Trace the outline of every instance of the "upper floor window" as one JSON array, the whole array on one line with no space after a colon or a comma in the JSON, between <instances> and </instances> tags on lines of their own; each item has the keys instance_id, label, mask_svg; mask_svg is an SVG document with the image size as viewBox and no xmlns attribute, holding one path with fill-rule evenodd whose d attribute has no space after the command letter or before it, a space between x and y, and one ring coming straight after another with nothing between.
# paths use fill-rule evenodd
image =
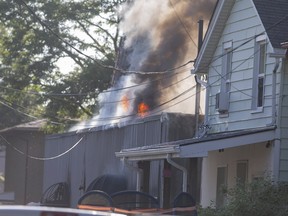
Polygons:
<instances>
[{"instance_id":1,"label":"upper floor window","mask_svg":"<svg viewBox=\"0 0 288 216\"><path fill-rule=\"evenodd\" d=\"M264 103L264 83L265 79L266 61L266 39L264 35L262 35L256 38L254 54L254 66L253 77L252 98L252 109L256 110L259 108L263 107Z\"/></svg>"},{"instance_id":2,"label":"upper floor window","mask_svg":"<svg viewBox=\"0 0 288 216\"><path fill-rule=\"evenodd\" d=\"M229 95L231 86L230 85L231 81L232 63L232 41L227 42L223 43L223 49L222 66L221 79L220 90L218 94L216 96L216 109L217 109L219 113L224 114L228 112L229 104Z\"/></svg>"}]
</instances>

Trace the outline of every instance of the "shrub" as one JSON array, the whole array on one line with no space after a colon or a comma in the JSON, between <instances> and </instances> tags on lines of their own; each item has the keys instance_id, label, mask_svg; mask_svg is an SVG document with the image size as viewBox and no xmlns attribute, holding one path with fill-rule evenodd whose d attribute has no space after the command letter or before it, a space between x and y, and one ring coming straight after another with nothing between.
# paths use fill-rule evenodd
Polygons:
<instances>
[{"instance_id":1,"label":"shrub","mask_svg":"<svg viewBox=\"0 0 288 216\"><path fill-rule=\"evenodd\" d=\"M230 215L237 216L279 216L288 215L288 183L275 183L269 179L262 179L260 180L255 180L248 184L244 185L238 185L231 189L227 191L227 201L225 205L221 208L217 208L212 204L208 208L199 208L199 216L232 216Z\"/></svg>"}]
</instances>

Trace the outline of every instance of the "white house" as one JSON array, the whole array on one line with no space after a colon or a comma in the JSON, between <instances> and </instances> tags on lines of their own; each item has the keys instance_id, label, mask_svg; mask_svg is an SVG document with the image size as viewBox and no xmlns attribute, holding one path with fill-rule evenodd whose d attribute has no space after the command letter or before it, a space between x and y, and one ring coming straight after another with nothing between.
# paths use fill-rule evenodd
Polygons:
<instances>
[{"instance_id":1,"label":"white house","mask_svg":"<svg viewBox=\"0 0 288 216\"><path fill-rule=\"evenodd\" d=\"M119 152L115 152L117 157L132 161L151 160L167 160L176 162L175 167L183 172L182 189L193 193L199 203L204 206L209 206L212 202L220 207L225 201L222 187L231 188L239 181L243 183L268 176L277 181L288 181L288 108L288 81L287 48L288 30L288 0L218 0L193 71L204 84L206 88L205 120L196 137L189 139L141 148L123 149ZM193 176L200 181L190 181L188 176ZM191 166L184 165L190 159ZM188 184L191 188L187 190Z\"/></svg>"},{"instance_id":2,"label":"white house","mask_svg":"<svg viewBox=\"0 0 288 216\"><path fill-rule=\"evenodd\" d=\"M235 185L238 181L249 182L257 178L262 178L267 175L278 181L288 181L288 114L287 110L288 102L288 72L286 50L286 43L288 36L288 0L219 0L217 4L195 65L193 72L198 76L207 76L206 89L206 106L205 121L203 125L202 137L180 145L181 150L180 157L203 157L201 183L201 205L208 206L212 201L217 205L222 205L224 201L224 196L221 189L224 186L229 188Z\"/></svg>"}]
</instances>

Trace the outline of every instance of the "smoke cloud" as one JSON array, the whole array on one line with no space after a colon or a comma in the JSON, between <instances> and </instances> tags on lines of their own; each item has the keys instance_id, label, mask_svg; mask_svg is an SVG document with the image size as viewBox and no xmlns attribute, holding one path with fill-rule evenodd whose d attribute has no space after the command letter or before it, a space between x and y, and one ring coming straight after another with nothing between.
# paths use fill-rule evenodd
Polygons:
<instances>
[{"instance_id":1,"label":"smoke cloud","mask_svg":"<svg viewBox=\"0 0 288 216\"><path fill-rule=\"evenodd\" d=\"M149 114L156 114L163 111L184 112L193 113L194 109L193 98L196 92L192 89L188 91L195 84L193 76L190 76L190 71L194 66L190 63L182 67L178 67L184 64L195 59L197 54L198 28L198 20L203 18L206 27L215 6L216 0L137 0L128 2L123 8L121 12L123 19L119 26L121 31L125 36L121 46L117 67L129 72L128 74L116 73L113 87L106 92L102 93L99 99L102 103L102 108L99 114L90 120L89 125L94 125L116 123L129 119L136 118L140 102L148 105L149 109ZM185 90L189 93L184 95ZM190 98L184 101L185 97ZM183 97L179 96L183 93Z\"/></svg>"}]
</instances>

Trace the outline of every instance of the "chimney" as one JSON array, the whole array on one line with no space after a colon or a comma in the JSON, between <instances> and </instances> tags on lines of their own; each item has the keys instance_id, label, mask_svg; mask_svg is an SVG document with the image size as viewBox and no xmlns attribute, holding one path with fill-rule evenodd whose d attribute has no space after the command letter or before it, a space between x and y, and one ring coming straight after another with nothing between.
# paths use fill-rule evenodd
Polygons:
<instances>
[{"instance_id":1,"label":"chimney","mask_svg":"<svg viewBox=\"0 0 288 216\"><path fill-rule=\"evenodd\" d=\"M198 21L198 53L199 53L202 46L203 40L203 19L199 18L201 19Z\"/></svg>"}]
</instances>

